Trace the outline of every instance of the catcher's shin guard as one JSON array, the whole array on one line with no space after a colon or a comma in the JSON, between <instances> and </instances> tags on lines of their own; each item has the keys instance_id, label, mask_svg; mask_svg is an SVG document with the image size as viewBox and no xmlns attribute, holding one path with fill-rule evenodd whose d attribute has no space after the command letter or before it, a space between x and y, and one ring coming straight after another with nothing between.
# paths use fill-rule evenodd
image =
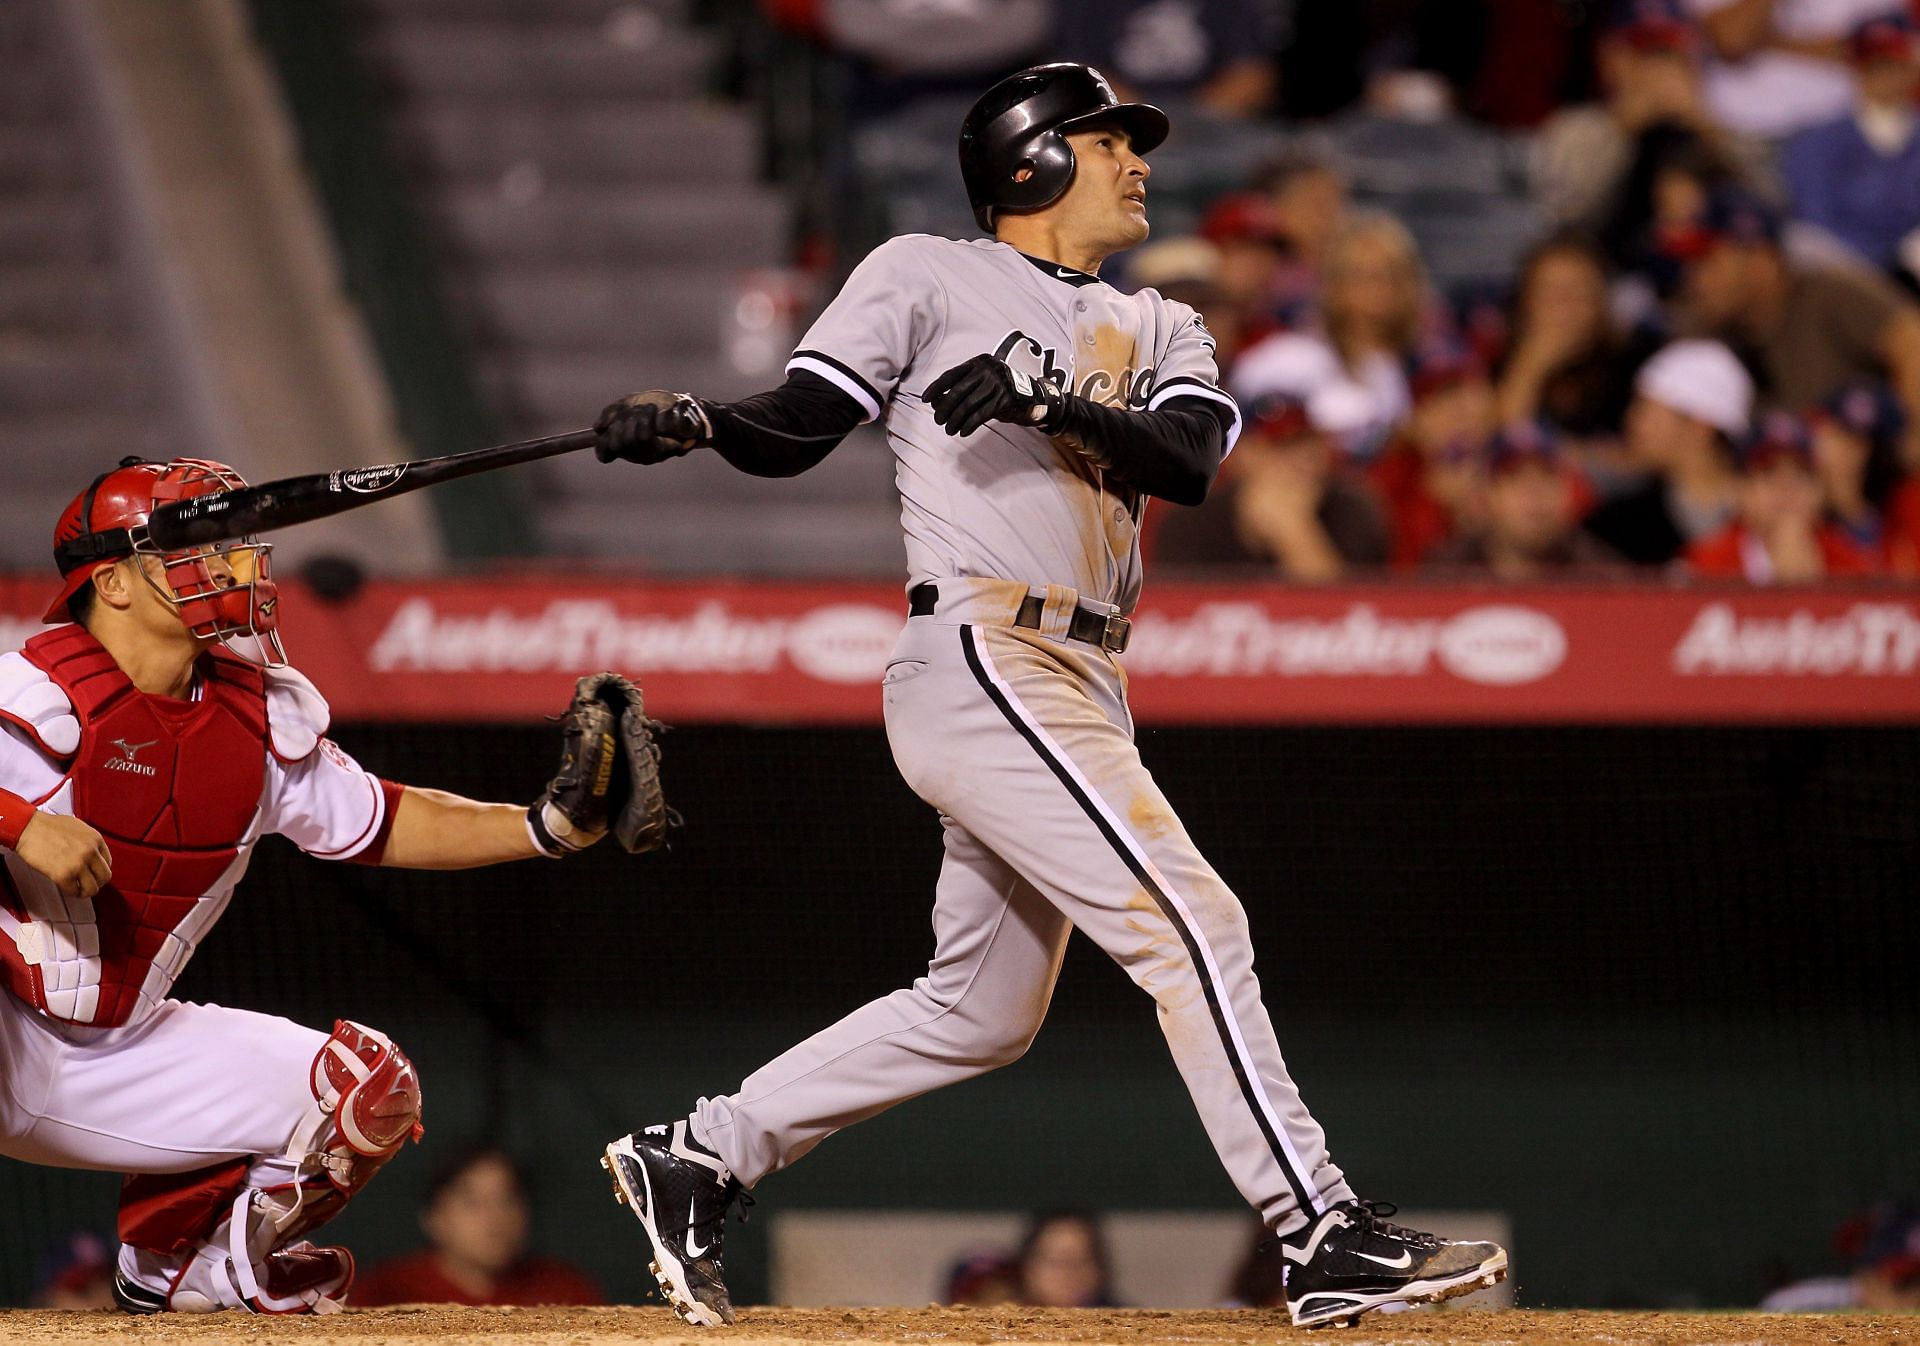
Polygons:
<instances>
[{"instance_id":1,"label":"catcher's shin guard","mask_svg":"<svg viewBox=\"0 0 1920 1346\"><path fill-rule=\"evenodd\" d=\"M133 1179L123 1200L122 1274L132 1285L153 1292L164 1286L165 1308L192 1313L237 1308L271 1314L328 1312L339 1307L353 1279L353 1259L344 1249L316 1248L301 1237L331 1219L407 1141L421 1136L419 1077L405 1054L379 1032L342 1019L313 1061L309 1082L316 1103L281 1155L260 1160L243 1172L233 1165L186 1175Z\"/></svg>"},{"instance_id":2,"label":"catcher's shin guard","mask_svg":"<svg viewBox=\"0 0 1920 1346\"><path fill-rule=\"evenodd\" d=\"M382 1033L349 1020L340 1020L312 1063L309 1081L316 1107L293 1137L284 1156L294 1167L293 1181L254 1191L257 1209L275 1233L267 1248L283 1249L332 1218L410 1139L418 1141L422 1136L420 1087L417 1072L405 1054Z\"/></svg>"}]
</instances>

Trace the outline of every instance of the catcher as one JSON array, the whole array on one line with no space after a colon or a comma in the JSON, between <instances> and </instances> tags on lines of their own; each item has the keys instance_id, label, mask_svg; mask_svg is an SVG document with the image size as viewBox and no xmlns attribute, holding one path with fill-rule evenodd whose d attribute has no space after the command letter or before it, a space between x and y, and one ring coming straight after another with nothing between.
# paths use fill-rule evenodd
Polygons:
<instances>
[{"instance_id":1,"label":"catcher","mask_svg":"<svg viewBox=\"0 0 1920 1346\"><path fill-rule=\"evenodd\" d=\"M420 1080L403 1050L378 1031L343 1018L326 1033L264 1014L169 999L171 986L229 901L261 834L277 831L320 859L441 870L576 853L611 831L631 851L659 845L666 825L655 743L638 688L613 672L581 679L563 721L561 770L531 806L475 801L374 777L327 738L328 703L283 657L266 543L158 552L144 526L156 504L245 485L231 467L194 458L158 463L129 459L82 490L57 522L53 554L64 580L44 619L58 625L0 659L0 1105L0 1155L40 1165L123 1171L115 1300L128 1312L247 1310L264 1313L330 1312L343 1304L355 1273L350 1252L308 1242L421 1128Z\"/></svg>"}]
</instances>

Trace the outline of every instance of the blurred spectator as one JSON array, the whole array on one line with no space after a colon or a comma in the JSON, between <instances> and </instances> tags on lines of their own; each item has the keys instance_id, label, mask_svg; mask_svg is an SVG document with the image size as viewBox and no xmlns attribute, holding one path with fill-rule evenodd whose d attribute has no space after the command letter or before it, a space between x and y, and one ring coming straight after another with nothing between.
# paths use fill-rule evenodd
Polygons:
<instances>
[{"instance_id":1,"label":"blurred spectator","mask_svg":"<svg viewBox=\"0 0 1920 1346\"><path fill-rule=\"evenodd\" d=\"M1896 400L1880 384L1858 383L1840 389L1812 413L1810 423L1814 464L1819 475L1826 513L1855 543L1874 553L1887 553L1891 540L1884 525L1883 509L1894 492L1898 476L1897 455L1906 420Z\"/></svg>"},{"instance_id":2,"label":"blurred spectator","mask_svg":"<svg viewBox=\"0 0 1920 1346\"><path fill-rule=\"evenodd\" d=\"M1111 1265L1105 1241L1096 1221L1090 1214L1069 1211L1043 1214L1034 1219L1022 1241L1016 1261L1018 1303L1036 1307L1085 1308L1118 1306L1111 1287Z\"/></svg>"},{"instance_id":3,"label":"blurred spectator","mask_svg":"<svg viewBox=\"0 0 1920 1346\"><path fill-rule=\"evenodd\" d=\"M1193 106L1227 117L1248 117L1264 112L1273 99L1276 74L1273 35L1265 7L1254 0L1054 0L1057 12L1054 59L1081 61L1099 68L1132 96L1151 102Z\"/></svg>"},{"instance_id":4,"label":"blurred spectator","mask_svg":"<svg viewBox=\"0 0 1920 1346\"><path fill-rule=\"evenodd\" d=\"M1286 1261L1279 1241L1263 1222L1255 1221L1250 1230L1245 1255L1232 1273L1222 1305L1228 1308L1283 1308L1286 1303L1284 1284Z\"/></svg>"},{"instance_id":5,"label":"blurred spectator","mask_svg":"<svg viewBox=\"0 0 1920 1346\"><path fill-rule=\"evenodd\" d=\"M1650 285L1653 298L1669 298L1678 290L1685 273L1684 261L1669 252L1669 239L1694 231L1716 192L1744 185L1721 151L1692 130L1664 124L1650 128L1640 139L1633 164L1607 207L1592 226L1608 257L1629 276ZM1642 315L1653 318L1658 312L1643 304Z\"/></svg>"},{"instance_id":6,"label":"blurred spectator","mask_svg":"<svg viewBox=\"0 0 1920 1346\"><path fill-rule=\"evenodd\" d=\"M1751 377L1730 350L1716 341L1686 340L1668 344L1641 368L1626 421L1627 455L1648 475L1642 485L1603 503L1588 516L1586 527L1592 535L1634 564L1661 565L1676 559L1694 541L1718 533L1733 515L1737 493L1731 446L1746 434L1752 413L1753 389Z\"/></svg>"},{"instance_id":7,"label":"blurred spectator","mask_svg":"<svg viewBox=\"0 0 1920 1346\"><path fill-rule=\"evenodd\" d=\"M523 1176L514 1161L497 1146L475 1141L452 1152L429 1179L419 1219L430 1248L386 1263L359 1280L351 1299L355 1305L368 1307L417 1302L492 1305L604 1304L599 1288L585 1275L557 1261L526 1255L529 1212Z\"/></svg>"},{"instance_id":8,"label":"blurred spectator","mask_svg":"<svg viewBox=\"0 0 1920 1346\"><path fill-rule=\"evenodd\" d=\"M1811 442L1804 424L1788 412L1771 412L1740 451L1737 520L1722 532L1692 544L1685 555L1689 568L1697 575L1713 578L1741 578L1752 584L1800 583L1872 573L1878 568L1871 554L1824 517L1820 480L1815 470Z\"/></svg>"},{"instance_id":9,"label":"blurred spectator","mask_svg":"<svg viewBox=\"0 0 1920 1346\"><path fill-rule=\"evenodd\" d=\"M1642 0L1624 7L1601 38L1596 53L1604 101L1563 109L1544 124L1535 145L1535 193L1552 218L1616 236L1629 237L1644 229L1656 210L1657 177L1669 162L1685 155L1695 158L1715 176L1764 185L1768 178L1766 146L1728 133L1708 114L1701 89L1699 32L1668 0Z\"/></svg>"},{"instance_id":10,"label":"blurred spectator","mask_svg":"<svg viewBox=\"0 0 1920 1346\"><path fill-rule=\"evenodd\" d=\"M1562 233L1535 247L1523 264L1513 306L1510 345L1498 379L1500 422L1514 424L1540 419L1566 436L1589 437L1613 434L1621 424L1631 395L1635 358L1626 340L1615 332L1609 306L1607 267L1598 246L1584 234Z\"/></svg>"},{"instance_id":11,"label":"blurred spectator","mask_svg":"<svg viewBox=\"0 0 1920 1346\"><path fill-rule=\"evenodd\" d=\"M1400 422L1411 406L1404 364L1418 345L1429 317L1429 291L1416 243L1403 224L1380 211L1351 215L1329 242L1319 337L1284 332L1246 350L1233 372L1234 383L1251 397L1275 389L1275 368L1299 361L1298 343L1306 339L1324 345L1346 380L1363 391L1369 402L1368 425L1376 440Z\"/></svg>"},{"instance_id":12,"label":"blurred spectator","mask_svg":"<svg viewBox=\"0 0 1920 1346\"><path fill-rule=\"evenodd\" d=\"M1352 207L1348 181L1329 160L1296 147L1266 162L1254 175L1253 190L1266 199L1284 256L1263 304L1281 324L1293 326L1305 321L1321 302L1327 257L1333 238Z\"/></svg>"},{"instance_id":13,"label":"blurred spectator","mask_svg":"<svg viewBox=\"0 0 1920 1346\"><path fill-rule=\"evenodd\" d=\"M1846 1276L1808 1279L1774 1291L1759 1306L1769 1312L1821 1312L1854 1309L1882 1312L1920 1311L1920 1206L1905 1202L1886 1201L1848 1220L1835 1234L1836 1249L1852 1269Z\"/></svg>"},{"instance_id":14,"label":"blurred spectator","mask_svg":"<svg viewBox=\"0 0 1920 1346\"><path fill-rule=\"evenodd\" d=\"M1390 528L1390 562L1397 569L1412 569L1431 551L1463 529L1478 528L1482 493L1485 446L1497 423L1495 391L1481 362L1468 351L1445 344L1427 350L1415 361L1411 382L1414 410L1369 470L1369 479L1385 506Z\"/></svg>"},{"instance_id":15,"label":"blurred spectator","mask_svg":"<svg viewBox=\"0 0 1920 1346\"><path fill-rule=\"evenodd\" d=\"M1590 572L1623 565L1619 555L1579 530L1573 470L1551 432L1536 423L1511 426L1495 435L1488 453L1484 519L1480 529L1442 544L1426 558L1431 565L1484 571L1502 582L1529 582L1582 570Z\"/></svg>"},{"instance_id":16,"label":"blurred spectator","mask_svg":"<svg viewBox=\"0 0 1920 1346\"><path fill-rule=\"evenodd\" d=\"M1811 406L1851 380L1885 377L1896 390L1911 420L1920 409L1920 309L1884 279L1849 267L1799 265L1790 261L1780 247L1780 218L1770 206L1747 194L1727 189L1714 195L1697 227L1668 239L1669 250L1687 266L1681 298L1683 316L1698 332L1719 336L1750 351L1764 380L1763 392L1770 404L1785 407ZM1909 467L1920 461L1909 429Z\"/></svg>"},{"instance_id":17,"label":"blurred spectator","mask_svg":"<svg viewBox=\"0 0 1920 1346\"><path fill-rule=\"evenodd\" d=\"M32 1307L71 1311L113 1310L115 1306L112 1294L113 1253L106 1241L91 1232L78 1232L67 1237L37 1265Z\"/></svg>"},{"instance_id":18,"label":"blurred spectator","mask_svg":"<svg viewBox=\"0 0 1920 1346\"><path fill-rule=\"evenodd\" d=\"M1763 138L1778 139L1845 114L1854 94L1843 60L1845 38L1865 21L1901 12L1907 0L1686 0L1687 9L1701 22L1713 55L1706 73L1706 98L1716 117L1727 126Z\"/></svg>"},{"instance_id":19,"label":"blurred spectator","mask_svg":"<svg viewBox=\"0 0 1920 1346\"><path fill-rule=\"evenodd\" d=\"M1870 21L1855 32L1848 46L1858 84L1858 98L1851 114L1794 135L1782 151L1782 169L1792 194L1795 213L1803 220L1826 230L1876 267L1892 270L1899 266L1903 242L1920 246L1920 135L1916 134L1916 100L1920 98L1920 35L1906 19L1883 18Z\"/></svg>"},{"instance_id":20,"label":"blurred spectator","mask_svg":"<svg viewBox=\"0 0 1920 1346\"><path fill-rule=\"evenodd\" d=\"M1891 493L1885 511L1885 560L1890 572L1908 579L1920 579L1920 476L1910 475L1897 484Z\"/></svg>"},{"instance_id":21,"label":"blurred spectator","mask_svg":"<svg viewBox=\"0 0 1920 1346\"><path fill-rule=\"evenodd\" d=\"M1243 330L1243 306L1236 302L1228 281L1223 250L1204 238L1175 238L1145 246L1130 256L1126 269L1128 281L1135 288L1152 288L1168 298L1195 308L1216 341L1215 363L1225 369L1240 348Z\"/></svg>"},{"instance_id":22,"label":"blurred spectator","mask_svg":"<svg viewBox=\"0 0 1920 1346\"><path fill-rule=\"evenodd\" d=\"M1821 479L1828 515L1855 543L1878 554L1889 571L1904 578L1920 578L1920 476L1903 475L1898 461L1907 421L1903 410L1882 385L1856 384L1839 390L1812 417L1815 465Z\"/></svg>"},{"instance_id":23,"label":"blurred spectator","mask_svg":"<svg viewBox=\"0 0 1920 1346\"><path fill-rule=\"evenodd\" d=\"M1013 1258L997 1253L981 1253L963 1259L949 1271L944 1303L984 1308L1017 1302L1019 1289L1016 1264Z\"/></svg>"},{"instance_id":24,"label":"blurred spectator","mask_svg":"<svg viewBox=\"0 0 1920 1346\"><path fill-rule=\"evenodd\" d=\"M1219 283L1224 306L1233 309L1235 330L1242 339L1234 344L1236 349L1266 337L1281 321L1276 297L1288 259L1286 247L1267 198L1254 193L1232 193L1211 203L1199 226L1200 237L1219 250ZM1228 367L1223 352L1221 369Z\"/></svg>"},{"instance_id":25,"label":"blurred spectator","mask_svg":"<svg viewBox=\"0 0 1920 1346\"><path fill-rule=\"evenodd\" d=\"M1218 481L1202 506L1164 513L1156 545L1156 558L1164 564L1197 567L1258 567L1276 577L1321 583L1342 577L1351 567L1384 565L1389 550L1383 511L1369 490L1339 463L1331 437L1311 416L1309 401L1287 393L1272 393L1247 405L1245 428Z\"/></svg>"}]
</instances>

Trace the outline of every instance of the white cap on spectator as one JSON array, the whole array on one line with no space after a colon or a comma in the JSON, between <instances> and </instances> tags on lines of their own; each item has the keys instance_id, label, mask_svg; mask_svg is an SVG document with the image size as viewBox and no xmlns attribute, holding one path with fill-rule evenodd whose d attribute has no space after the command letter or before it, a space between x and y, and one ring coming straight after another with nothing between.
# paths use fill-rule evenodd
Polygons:
<instances>
[{"instance_id":1,"label":"white cap on spectator","mask_svg":"<svg viewBox=\"0 0 1920 1346\"><path fill-rule=\"evenodd\" d=\"M1248 403L1273 394L1283 394L1302 402L1315 429L1338 435L1352 435L1369 427L1378 417L1375 400L1367 390L1348 375L1332 348L1317 337L1295 333L1281 333L1262 340L1244 354L1234 367L1231 392Z\"/></svg>"},{"instance_id":2,"label":"white cap on spectator","mask_svg":"<svg viewBox=\"0 0 1920 1346\"><path fill-rule=\"evenodd\" d=\"M1373 427L1378 418L1375 400L1366 389L1353 382L1344 380L1314 391L1307 399L1307 413L1314 428L1339 436L1355 436Z\"/></svg>"},{"instance_id":3,"label":"white cap on spectator","mask_svg":"<svg viewBox=\"0 0 1920 1346\"><path fill-rule=\"evenodd\" d=\"M1745 434L1749 427L1755 390L1749 373L1729 348L1716 340L1691 339L1674 341L1661 349L1641 368L1635 382L1635 392L1676 412L1711 425L1731 438Z\"/></svg>"},{"instance_id":4,"label":"white cap on spectator","mask_svg":"<svg viewBox=\"0 0 1920 1346\"><path fill-rule=\"evenodd\" d=\"M1232 393L1250 401L1269 394L1282 393L1305 400L1317 389L1341 379L1345 374L1333 349L1318 338L1298 333L1280 333L1265 338L1243 353L1232 369Z\"/></svg>"}]
</instances>

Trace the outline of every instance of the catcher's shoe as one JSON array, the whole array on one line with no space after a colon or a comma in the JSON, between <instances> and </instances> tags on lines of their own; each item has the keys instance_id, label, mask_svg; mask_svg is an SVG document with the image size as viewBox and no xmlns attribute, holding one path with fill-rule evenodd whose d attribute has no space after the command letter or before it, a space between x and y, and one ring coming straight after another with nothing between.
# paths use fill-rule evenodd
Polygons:
<instances>
[{"instance_id":1,"label":"catcher's shoe","mask_svg":"<svg viewBox=\"0 0 1920 1346\"><path fill-rule=\"evenodd\" d=\"M112 1298L119 1309L128 1314L145 1316L165 1312L168 1307L166 1294L148 1289L131 1279L124 1270L116 1268L111 1287Z\"/></svg>"},{"instance_id":2,"label":"catcher's shoe","mask_svg":"<svg viewBox=\"0 0 1920 1346\"><path fill-rule=\"evenodd\" d=\"M171 1290L161 1292L138 1282L117 1266L111 1288L115 1304L127 1314L146 1315L167 1312L205 1313L237 1308L256 1314L329 1314L342 1310L355 1276L355 1260L346 1248L301 1241L270 1253L241 1274L233 1260L203 1253L170 1274Z\"/></svg>"},{"instance_id":3,"label":"catcher's shoe","mask_svg":"<svg viewBox=\"0 0 1920 1346\"><path fill-rule=\"evenodd\" d=\"M317 1246L305 1240L275 1251L263 1259L259 1280L260 1296L247 1301L246 1307L260 1313L333 1313L343 1308L355 1277L355 1261L350 1251L341 1246Z\"/></svg>"},{"instance_id":4,"label":"catcher's shoe","mask_svg":"<svg viewBox=\"0 0 1920 1346\"><path fill-rule=\"evenodd\" d=\"M650 1266L664 1299L683 1320L696 1326L718 1326L736 1321L725 1284L721 1257L725 1215L735 1200L750 1200L719 1158L692 1139L685 1120L646 1128L609 1145L601 1162L613 1179L615 1198L630 1208L643 1227L654 1253Z\"/></svg>"},{"instance_id":5,"label":"catcher's shoe","mask_svg":"<svg viewBox=\"0 0 1920 1346\"><path fill-rule=\"evenodd\" d=\"M1341 1320L1351 1325L1362 1313L1387 1306L1437 1302L1492 1286L1505 1277L1508 1264L1506 1250L1491 1242L1454 1242L1388 1223L1384 1217L1396 1211L1392 1204L1349 1201L1331 1207L1295 1238L1282 1242L1287 1263L1286 1293L1293 1324L1307 1328Z\"/></svg>"}]
</instances>

